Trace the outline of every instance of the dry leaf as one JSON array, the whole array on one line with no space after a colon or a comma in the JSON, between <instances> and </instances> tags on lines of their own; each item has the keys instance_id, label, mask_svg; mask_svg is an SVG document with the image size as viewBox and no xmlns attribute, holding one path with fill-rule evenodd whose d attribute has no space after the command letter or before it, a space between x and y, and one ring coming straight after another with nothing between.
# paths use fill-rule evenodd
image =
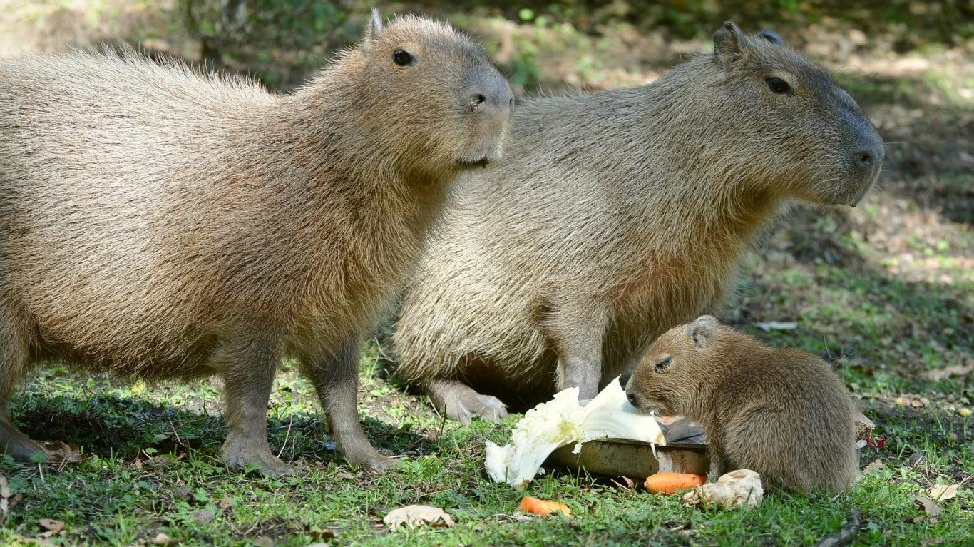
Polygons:
<instances>
[{"instance_id":1,"label":"dry leaf","mask_svg":"<svg viewBox=\"0 0 974 547\"><path fill-rule=\"evenodd\" d=\"M53 519L41 518L38 522L41 527L50 532L54 534L61 532L65 526L64 522L57 520Z\"/></svg>"},{"instance_id":2,"label":"dry leaf","mask_svg":"<svg viewBox=\"0 0 974 547\"><path fill-rule=\"evenodd\" d=\"M928 518L932 521L936 521L939 517L942 511L941 507L931 499L923 495L918 495L914 497L916 505L924 510Z\"/></svg>"},{"instance_id":3,"label":"dry leaf","mask_svg":"<svg viewBox=\"0 0 974 547\"><path fill-rule=\"evenodd\" d=\"M883 470L886 466L882 460L878 460L878 459L865 466L863 470L863 474L867 474L878 471Z\"/></svg>"},{"instance_id":4,"label":"dry leaf","mask_svg":"<svg viewBox=\"0 0 974 547\"><path fill-rule=\"evenodd\" d=\"M58 466L70 463L78 463L81 459L81 455L77 448L70 445L62 441L44 441L41 445L48 458L48 462L52 465Z\"/></svg>"},{"instance_id":5,"label":"dry leaf","mask_svg":"<svg viewBox=\"0 0 974 547\"><path fill-rule=\"evenodd\" d=\"M939 484L930 488L927 493L931 499L938 501L946 501L954 498L957 496L960 484L945 485Z\"/></svg>"},{"instance_id":6,"label":"dry leaf","mask_svg":"<svg viewBox=\"0 0 974 547\"><path fill-rule=\"evenodd\" d=\"M225 496L224 496L220 502L219 504L219 508L224 511L228 509L233 505L232 501L229 497Z\"/></svg>"},{"instance_id":7,"label":"dry leaf","mask_svg":"<svg viewBox=\"0 0 974 547\"><path fill-rule=\"evenodd\" d=\"M630 477L623 476L618 477L624 482L622 483L614 479L610 479L613 484L618 487L621 488L635 489L636 484Z\"/></svg>"},{"instance_id":8,"label":"dry leaf","mask_svg":"<svg viewBox=\"0 0 974 547\"><path fill-rule=\"evenodd\" d=\"M454 519L442 509L435 507L420 505L411 505L398 508L391 511L383 518L383 522L394 530L404 525L412 529L422 525L429 524L436 527L452 527L455 523Z\"/></svg>"},{"instance_id":9,"label":"dry leaf","mask_svg":"<svg viewBox=\"0 0 974 547\"><path fill-rule=\"evenodd\" d=\"M961 365L950 366L945 368L926 371L923 374L926 378L932 381L938 381L955 376L964 376L974 372L974 362L965 366Z\"/></svg>"},{"instance_id":10,"label":"dry leaf","mask_svg":"<svg viewBox=\"0 0 974 547\"><path fill-rule=\"evenodd\" d=\"M163 532L160 532L149 542L153 545L169 546L178 544L180 542L177 540L172 538Z\"/></svg>"}]
</instances>

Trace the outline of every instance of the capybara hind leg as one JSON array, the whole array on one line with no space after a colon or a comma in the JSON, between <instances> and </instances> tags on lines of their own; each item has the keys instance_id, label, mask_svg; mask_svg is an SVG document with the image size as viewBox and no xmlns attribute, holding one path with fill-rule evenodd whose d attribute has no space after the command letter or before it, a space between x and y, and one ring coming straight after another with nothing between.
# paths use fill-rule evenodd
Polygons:
<instances>
[{"instance_id":1,"label":"capybara hind leg","mask_svg":"<svg viewBox=\"0 0 974 547\"><path fill-rule=\"evenodd\" d=\"M27 462L40 462L48 460L45 451L11 423L8 411L9 401L15 387L27 369L27 361L25 357L24 344L19 344L17 335L9 328L9 322L0 331L0 453L5 453L11 456L16 460Z\"/></svg>"},{"instance_id":2,"label":"capybara hind leg","mask_svg":"<svg viewBox=\"0 0 974 547\"><path fill-rule=\"evenodd\" d=\"M431 381L425 390L438 411L451 419L464 423L468 423L475 417L491 422L497 422L502 420L508 415L506 405L497 398L493 396L481 394L460 381L442 379Z\"/></svg>"},{"instance_id":3,"label":"capybara hind leg","mask_svg":"<svg viewBox=\"0 0 974 547\"><path fill-rule=\"evenodd\" d=\"M331 433L338 449L349 462L377 472L385 471L397 465L396 460L381 454L371 445L360 423L357 406L359 337L353 337L346 341L337 356L330 359L313 357L302 359L303 370L315 387L327 416Z\"/></svg>"},{"instance_id":4,"label":"capybara hind leg","mask_svg":"<svg viewBox=\"0 0 974 547\"><path fill-rule=\"evenodd\" d=\"M45 451L27 436L10 423L6 416L4 415L0 417L0 453L6 453L16 460L24 462L44 462L48 459Z\"/></svg>"},{"instance_id":5,"label":"capybara hind leg","mask_svg":"<svg viewBox=\"0 0 974 547\"><path fill-rule=\"evenodd\" d=\"M224 375L228 434L223 447L223 454L226 464L232 468L243 468L253 466L266 475L292 474L293 468L283 462L273 454L267 440L267 406L276 367L281 355L274 346L253 339L241 344L239 349L227 351L225 357L228 361Z\"/></svg>"}]
</instances>

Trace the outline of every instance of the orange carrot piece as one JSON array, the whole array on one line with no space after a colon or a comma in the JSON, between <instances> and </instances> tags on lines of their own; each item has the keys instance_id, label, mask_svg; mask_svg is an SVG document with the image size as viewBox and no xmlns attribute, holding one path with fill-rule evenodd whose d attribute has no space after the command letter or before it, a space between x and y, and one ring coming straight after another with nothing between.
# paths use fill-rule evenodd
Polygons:
<instances>
[{"instance_id":1,"label":"orange carrot piece","mask_svg":"<svg viewBox=\"0 0 974 547\"><path fill-rule=\"evenodd\" d=\"M659 472L647 477L645 483L645 487L650 493L673 494L680 490L692 488L704 484L706 480L706 476L695 474L685 474L670 472Z\"/></svg>"},{"instance_id":2,"label":"orange carrot piece","mask_svg":"<svg viewBox=\"0 0 974 547\"><path fill-rule=\"evenodd\" d=\"M545 500L539 499L529 496L524 496L519 503L518 510L525 513L530 513L546 517L556 512L560 512L567 517L571 517L571 510L564 504L560 502L552 500Z\"/></svg>"}]
</instances>

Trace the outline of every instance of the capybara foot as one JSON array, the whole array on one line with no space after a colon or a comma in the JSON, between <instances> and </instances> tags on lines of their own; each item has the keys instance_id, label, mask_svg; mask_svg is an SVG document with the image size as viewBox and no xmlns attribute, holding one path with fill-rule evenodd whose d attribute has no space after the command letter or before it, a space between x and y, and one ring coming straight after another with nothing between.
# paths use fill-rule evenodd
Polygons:
<instances>
[{"instance_id":1,"label":"capybara foot","mask_svg":"<svg viewBox=\"0 0 974 547\"><path fill-rule=\"evenodd\" d=\"M494 396L480 394L473 389L459 381L445 380L437 380L430 384L427 391L430 398L437 410L444 414L449 418L464 423L468 423L474 418L479 418L491 422L497 422L502 420L508 415L506 405Z\"/></svg>"},{"instance_id":2,"label":"capybara foot","mask_svg":"<svg viewBox=\"0 0 974 547\"><path fill-rule=\"evenodd\" d=\"M391 469L398 466L399 462L394 458L378 453L370 444L366 447L358 447L342 446L341 450L349 463L359 466L371 472L380 473Z\"/></svg>"},{"instance_id":3,"label":"capybara foot","mask_svg":"<svg viewBox=\"0 0 974 547\"><path fill-rule=\"evenodd\" d=\"M40 463L47 462L49 459L44 449L7 421L0 419L0 453L5 453L13 458L17 461L25 462Z\"/></svg>"},{"instance_id":4,"label":"capybara foot","mask_svg":"<svg viewBox=\"0 0 974 547\"><path fill-rule=\"evenodd\" d=\"M276 476L296 473L295 467L285 463L272 453L268 444L263 442L234 441L228 438L223 448L224 460L227 466L233 469L246 469L253 466L265 476Z\"/></svg>"}]
</instances>

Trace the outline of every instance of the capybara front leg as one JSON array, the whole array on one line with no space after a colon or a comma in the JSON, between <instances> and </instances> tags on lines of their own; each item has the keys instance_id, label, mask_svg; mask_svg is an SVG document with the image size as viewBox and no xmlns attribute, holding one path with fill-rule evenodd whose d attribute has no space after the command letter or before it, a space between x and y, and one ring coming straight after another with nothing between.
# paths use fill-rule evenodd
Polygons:
<instances>
[{"instance_id":1,"label":"capybara front leg","mask_svg":"<svg viewBox=\"0 0 974 547\"><path fill-rule=\"evenodd\" d=\"M394 459L381 454L371 445L361 425L357 410L358 360L360 341L358 337L350 337L336 355L332 358L314 357L302 359L302 365L306 374L312 382L316 389L327 417L331 433L338 448L349 462L373 471L380 472L394 467L397 463Z\"/></svg>"},{"instance_id":2,"label":"capybara front leg","mask_svg":"<svg viewBox=\"0 0 974 547\"><path fill-rule=\"evenodd\" d=\"M578 386L579 390L579 401L592 400L597 394L602 371L603 351L603 341L605 334L606 318L603 313L570 313L560 312L553 316L555 323L546 329L549 343L557 352L558 362L556 373L556 391Z\"/></svg>"},{"instance_id":3,"label":"capybara front leg","mask_svg":"<svg viewBox=\"0 0 974 547\"><path fill-rule=\"evenodd\" d=\"M438 379L430 382L426 387L426 391L436 409L449 418L464 423L469 423L475 416L490 422L497 422L502 420L508 415L506 405L497 398L493 396L481 394L462 382L455 380Z\"/></svg>"},{"instance_id":4,"label":"capybara front leg","mask_svg":"<svg viewBox=\"0 0 974 547\"><path fill-rule=\"evenodd\" d=\"M283 462L271 452L267 437L267 406L275 372L281 354L274 345L255 339L240 342L239 347L226 349L227 368L224 373L228 435L223 447L223 455L228 466L232 468L245 468L251 465L266 475L278 475L294 472L293 468Z\"/></svg>"}]
</instances>

